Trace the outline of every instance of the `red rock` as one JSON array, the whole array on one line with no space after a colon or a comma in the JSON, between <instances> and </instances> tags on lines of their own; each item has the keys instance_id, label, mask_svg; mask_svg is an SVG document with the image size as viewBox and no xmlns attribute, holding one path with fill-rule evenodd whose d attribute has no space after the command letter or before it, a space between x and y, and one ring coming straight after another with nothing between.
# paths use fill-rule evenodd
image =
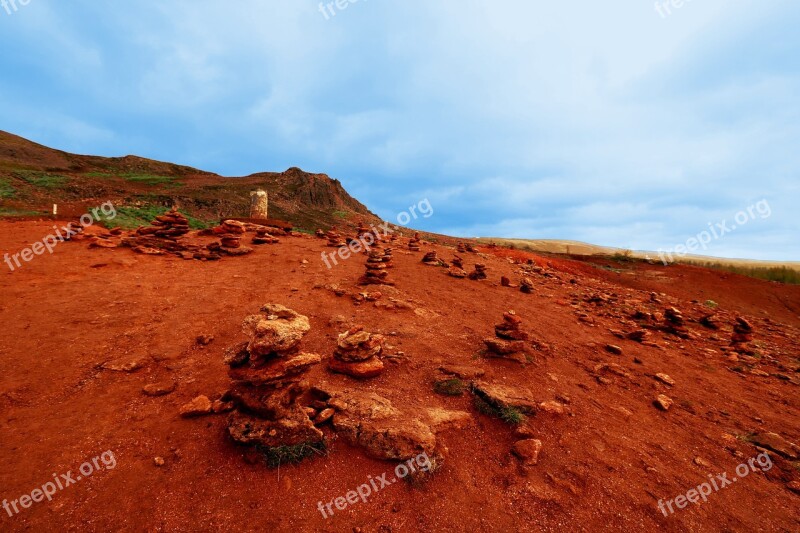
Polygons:
<instances>
[{"instance_id":1,"label":"red rock","mask_svg":"<svg viewBox=\"0 0 800 533\"><path fill-rule=\"evenodd\" d=\"M525 466L537 466L540 453L543 445L541 441L536 439L524 439L516 442L512 448L512 453L520 459Z\"/></svg>"},{"instance_id":2,"label":"red rock","mask_svg":"<svg viewBox=\"0 0 800 533\"><path fill-rule=\"evenodd\" d=\"M672 399L665 395L661 394L656 398L655 404L658 408L664 411L668 411L674 403Z\"/></svg>"},{"instance_id":3,"label":"red rock","mask_svg":"<svg viewBox=\"0 0 800 533\"><path fill-rule=\"evenodd\" d=\"M202 395L197 397L189 403L180 408L180 416L187 418L202 416L212 412L212 404L207 396Z\"/></svg>"},{"instance_id":4,"label":"red rock","mask_svg":"<svg viewBox=\"0 0 800 533\"><path fill-rule=\"evenodd\" d=\"M380 359L376 358L360 362L347 362L334 358L329 361L329 369L334 372L344 374L359 379L370 379L378 376L384 371L384 364Z\"/></svg>"}]
</instances>

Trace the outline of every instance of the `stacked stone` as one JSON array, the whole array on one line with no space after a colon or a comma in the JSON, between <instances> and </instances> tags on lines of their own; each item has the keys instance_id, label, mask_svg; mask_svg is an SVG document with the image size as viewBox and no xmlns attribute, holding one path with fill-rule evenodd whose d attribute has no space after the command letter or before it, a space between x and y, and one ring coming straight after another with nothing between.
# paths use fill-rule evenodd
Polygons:
<instances>
[{"instance_id":1,"label":"stacked stone","mask_svg":"<svg viewBox=\"0 0 800 533\"><path fill-rule=\"evenodd\" d=\"M741 317L736 317L736 321L733 328L733 332L731 342L735 349L739 350L746 353L750 351L746 345L753 340L753 327L747 320Z\"/></svg>"},{"instance_id":2,"label":"stacked stone","mask_svg":"<svg viewBox=\"0 0 800 533\"><path fill-rule=\"evenodd\" d=\"M261 228L256 230L256 236L252 238L252 243L256 245L271 244L275 244L279 243L279 239L270 234L268 228Z\"/></svg>"},{"instance_id":3,"label":"stacked stone","mask_svg":"<svg viewBox=\"0 0 800 533\"><path fill-rule=\"evenodd\" d=\"M469 274L469 279L474 280L480 280L487 279L488 275L486 273L486 265L478 263L474 266L475 270Z\"/></svg>"},{"instance_id":4,"label":"stacked stone","mask_svg":"<svg viewBox=\"0 0 800 533\"><path fill-rule=\"evenodd\" d=\"M454 255L454 257L452 260L452 265L459 268L459 269L463 269L464 267L463 262L463 258L457 255Z\"/></svg>"},{"instance_id":5,"label":"stacked stone","mask_svg":"<svg viewBox=\"0 0 800 533\"><path fill-rule=\"evenodd\" d=\"M466 252L473 253L477 253L477 251L472 244L467 243L464 245Z\"/></svg>"},{"instance_id":6,"label":"stacked stone","mask_svg":"<svg viewBox=\"0 0 800 533\"><path fill-rule=\"evenodd\" d=\"M408 246L409 250L414 251L420 251L420 243L421 239L420 238L419 233L415 233L413 237L409 240Z\"/></svg>"},{"instance_id":7,"label":"stacked stone","mask_svg":"<svg viewBox=\"0 0 800 533\"><path fill-rule=\"evenodd\" d=\"M524 293L529 294L534 292L534 285L531 279L527 277L523 277L520 283L520 291Z\"/></svg>"},{"instance_id":8,"label":"stacked stone","mask_svg":"<svg viewBox=\"0 0 800 533\"><path fill-rule=\"evenodd\" d=\"M457 251L460 253L466 253L467 251L466 247L465 247L464 243L459 242L457 245Z\"/></svg>"},{"instance_id":9,"label":"stacked stone","mask_svg":"<svg viewBox=\"0 0 800 533\"><path fill-rule=\"evenodd\" d=\"M358 223L356 241L366 241L373 242L375 237L376 237L371 229L365 226L363 220L359 220ZM366 238L371 233L373 233L373 237Z\"/></svg>"},{"instance_id":10,"label":"stacked stone","mask_svg":"<svg viewBox=\"0 0 800 533\"><path fill-rule=\"evenodd\" d=\"M495 330L496 338L488 338L483 340L486 345L488 354L493 357L507 357L524 352L526 348L525 343L529 338L528 334L520 329L522 319L513 311L508 311L503 315L504 321L495 326Z\"/></svg>"},{"instance_id":11,"label":"stacked stone","mask_svg":"<svg viewBox=\"0 0 800 533\"><path fill-rule=\"evenodd\" d=\"M387 264L383 261L385 257L384 252L373 248L369 253L366 265L366 274L360 278L358 282L359 285L395 285L388 278Z\"/></svg>"},{"instance_id":12,"label":"stacked stone","mask_svg":"<svg viewBox=\"0 0 800 533\"><path fill-rule=\"evenodd\" d=\"M689 334L688 330L685 326L685 320L680 310L673 307L666 309L664 315L664 324L663 329L667 332L683 338L688 338Z\"/></svg>"},{"instance_id":13,"label":"stacked stone","mask_svg":"<svg viewBox=\"0 0 800 533\"><path fill-rule=\"evenodd\" d=\"M228 433L237 443L270 448L320 443L324 436L314 425L307 411L296 401L309 387L302 379L312 366L322 362L318 354L300 353L299 346L303 337L310 329L308 318L279 304L265 304L258 315L247 317L243 324L243 331L249 336L249 340L228 350L224 362L230 367L229 375L233 383L230 391L223 396L224 401L233 401L234 409L228 421Z\"/></svg>"},{"instance_id":14,"label":"stacked stone","mask_svg":"<svg viewBox=\"0 0 800 533\"><path fill-rule=\"evenodd\" d=\"M386 268L394 268L393 261L393 248L383 248L383 255L382 260Z\"/></svg>"},{"instance_id":15,"label":"stacked stone","mask_svg":"<svg viewBox=\"0 0 800 533\"><path fill-rule=\"evenodd\" d=\"M337 232L335 227L330 229L326 235L328 242L328 247L334 247L338 248L346 246L346 242L342 239L341 235Z\"/></svg>"},{"instance_id":16,"label":"stacked stone","mask_svg":"<svg viewBox=\"0 0 800 533\"><path fill-rule=\"evenodd\" d=\"M188 220L174 208L167 213L157 217L152 222L150 227L141 227L137 229L137 235L144 236L148 235L163 239L172 240L176 240L190 231Z\"/></svg>"},{"instance_id":17,"label":"stacked stone","mask_svg":"<svg viewBox=\"0 0 800 533\"><path fill-rule=\"evenodd\" d=\"M326 238L326 233L325 231L321 229L317 229L315 233L316 237L321 238Z\"/></svg>"},{"instance_id":18,"label":"stacked stone","mask_svg":"<svg viewBox=\"0 0 800 533\"><path fill-rule=\"evenodd\" d=\"M448 273L451 276L460 279L466 278L468 274L464 269L454 265L449 268Z\"/></svg>"},{"instance_id":19,"label":"stacked stone","mask_svg":"<svg viewBox=\"0 0 800 533\"><path fill-rule=\"evenodd\" d=\"M431 251L423 255L422 262L430 266L439 266L440 262L436 251Z\"/></svg>"},{"instance_id":20,"label":"stacked stone","mask_svg":"<svg viewBox=\"0 0 800 533\"><path fill-rule=\"evenodd\" d=\"M382 335L374 334L364 331L364 326L357 326L339 335L334 357L329 361L329 367L331 371L360 379L375 378L384 371L384 364L380 358L385 340Z\"/></svg>"}]
</instances>

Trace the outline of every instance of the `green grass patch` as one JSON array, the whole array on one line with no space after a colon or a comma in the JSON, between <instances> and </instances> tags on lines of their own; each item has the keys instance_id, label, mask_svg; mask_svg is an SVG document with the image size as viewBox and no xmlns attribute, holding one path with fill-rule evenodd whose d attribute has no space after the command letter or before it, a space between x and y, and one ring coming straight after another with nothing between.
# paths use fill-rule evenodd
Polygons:
<instances>
[{"instance_id":1,"label":"green grass patch","mask_svg":"<svg viewBox=\"0 0 800 533\"><path fill-rule=\"evenodd\" d=\"M56 174L50 174L45 172L33 171L26 171L22 170L14 172L16 175L30 184L39 187L51 189L61 188L62 187L69 182L69 178L65 176Z\"/></svg>"},{"instance_id":2,"label":"green grass patch","mask_svg":"<svg viewBox=\"0 0 800 533\"><path fill-rule=\"evenodd\" d=\"M0 199L8 199L16 197L16 190L11 184L9 180L4 178L0 178Z\"/></svg>"},{"instance_id":3,"label":"green grass patch","mask_svg":"<svg viewBox=\"0 0 800 533\"><path fill-rule=\"evenodd\" d=\"M346 211L335 211L331 214L336 218L342 219L346 219L349 217L349 213Z\"/></svg>"},{"instance_id":4,"label":"green grass patch","mask_svg":"<svg viewBox=\"0 0 800 533\"><path fill-rule=\"evenodd\" d=\"M0 216L6 217L25 216L32 216L43 215L48 214L43 211L21 210L14 209L10 208L0 207Z\"/></svg>"},{"instance_id":5,"label":"green grass patch","mask_svg":"<svg viewBox=\"0 0 800 533\"><path fill-rule=\"evenodd\" d=\"M159 206L148 205L140 207L126 206L116 207L117 216L112 219L104 220L100 223L106 227L119 227L126 230L130 230L135 229L141 226L149 226L152 221L158 216L165 214L169 209ZM183 213L184 216L188 219L190 228L195 230L208 228L213 226L215 222L199 219Z\"/></svg>"},{"instance_id":6,"label":"green grass patch","mask_svg":"<svg viewBox=\"0 0 800 533\"><path fill-rule=\"evenodd\" d=\"M148 185L162 185L174 187L182 187L183 183L178 182L175 177L142 173L120 173L98 172L91 172L84 174L88 177L103 178L112 178L117 177L135 183L142 183Z\"/></svg>"},{"instance_id":7,"label":"green grass patch","mask_svg":"<svg viewBox=\"0 0 800 533\"><path fill-rule=\"evenodd\" d=\"M715 309L718 307L718 303L712 300L707 300L705 303L706 306L710 308Z\"/></svg>"},{"instance_id":8,"label":"green grass patch","mask_svg":"<svg viewBox=\"0 0 800 533\"><path fill-rule=\"evenodd\" d=\"M453 379L438 380L434 382L433 390L438 394L449 396L458 396L462 395L465 389L465 383L461 380L457 378L451 378Z\"/></svg>"},{"instance_id":9,"label":"green grass patch","mask_svg":"<svg viewBox=\"0 0 800 533\"><path fill-rule=\"evenodd\" d=\"M493 405L476 395L474 398L473 402L476 408L480 413L500 419L510 425L520 425L526 421L526 416L518 409L514 407L497 407Z\"/></svg>"},{"instance_id":10,"label":"green grass patch","mask_svg":"<svg viewBox=\"0 0 800 533\"><path fill-rule=\"evenodd\" d=\"M323 440L318 442L308 442L290 446L267 447L258 445L257 449L263 456L267 465L271 468L276 468L281 465L298 463L307 458L316 455L326 455L326 446Z\"/></svg>"}]
</instances>

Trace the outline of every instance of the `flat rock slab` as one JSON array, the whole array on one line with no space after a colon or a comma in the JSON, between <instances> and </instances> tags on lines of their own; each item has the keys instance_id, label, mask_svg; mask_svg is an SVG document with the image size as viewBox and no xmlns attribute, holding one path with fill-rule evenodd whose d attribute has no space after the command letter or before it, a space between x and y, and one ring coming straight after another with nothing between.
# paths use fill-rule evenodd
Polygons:
<instances>
[{"instance_id":1,"label":"flat rock slab","mask_svg":"<svg viewBox=\"0 0 800 533\"><path fill-rule=\"evenodd\" d=\"M315 427L305 412L295 405L293 410L284 414L284 417L278 420L268 420L235 411L231 414L228 423L228 431L234 441L245 445L259 445L272 448L282 446L294 446L302 444L319 442L323 440L323 433Z\"/></svg>"},{"instance_id":2,"label":"flat rock slab","mask_svg":"<svg viewBox=\"0 0 800 533\"><path fill-rule=\"evenodd\" d=\"M112 371L132 373L144 367L147 362L147 358L143 357L131 359L119 359L103 363L101 368Z\"/></svg>"},{"instance_id":3,"label":"flat rock slab","mask_svg":"<svg viewBox=\"0 0 800 533\"><path fill-rule=\"evenodd\" d=\"M800 459L800 448L795 444L788 441L778 434L770 432L756 434L752 439L753 443L764 448L771 450L788 459L792 460L796 460Z\"/></svg>"},{"instance_id":4,"label":"flat rock slab","mask_svg":"<svg viewBox=\"0 0 800 533\"><path fill-rule=\"evenodd\" d=\"M488 403L499 408L507 408L512 407L524 412L530 413L536 411L538 407L538 403L533 398L533 394L527 389L489 383L480 381L473 383L472 387L473 393Z\"/></svg>"},{"instance_id":5,"label":"flat rock slab","mask_svg":"<svg viewBox=\"0 0 800 533\"><path fill-rule=\"evenodd\" d=\"M325 384L314 386L314 394L325 397L330 405L337 409L332 421L335 431L352 444L363 447L370 456L380 459L397 460L407 460L425 452L430 457L442 454L435 435L439 432L448 429L462 429L472 422L472 414L461 411L454 411L438 408L430 408L405 412L395 407L390 400L375 393L349 389L339 389Z\"/></svg>"},{"instance_id":6,"label":"flat rock slab","mask_svg":"<svg viewBox=\"0 0 800 533\"><path fill-rule=\"evenodd\" d=\"M175 391L177 387L177 383L173 381L167 381L169 382L164 382L148 384L143 387L143 393L148 396L155 397L164 396L169 394Z\"/></svg>"}]
</instances>

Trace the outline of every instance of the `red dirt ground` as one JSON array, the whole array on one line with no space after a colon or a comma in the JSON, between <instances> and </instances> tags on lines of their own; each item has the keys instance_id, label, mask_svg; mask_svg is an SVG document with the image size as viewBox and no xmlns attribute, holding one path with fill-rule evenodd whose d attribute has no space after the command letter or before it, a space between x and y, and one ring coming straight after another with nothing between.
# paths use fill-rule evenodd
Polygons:
<instances>
[{"instance_id":1,"label":"red dirt ground","mask_svg":"<svg viewBox=\"0 0 800 533\"><path fill-rule=\"evenodd\" d=\"M501 274L519 281L518 270L499 249L483 249L487 258L462 253L469 271L475 262L487 263L491 279L479 282L448 277L445 269L422 265L420 256L395 245L394 288L383 294L410 303L413 309L385 310L338 295L325 286L335 284L354 295L365 257L356 256L328 270L320 257L326 241L298 236L258 249L250 256L207 263L138 255L127 249L89 249L85 242L64 243L11 273L3 262L0 277L0 355L4 368L0 376L0 498L13 500L109 449L116 455L116 468L99 471L11 518L0 508L1 531L589 531L607 529L630 531L800 531L800 498L787 484L800 479L800 465L775 456L772 471L754 473L666 518L656 505L704 482L709 474L728 472L760 452L748 440L752 433L773 432L800 443L800 351L798 345L800 289L687 266L611 265L621 273L594 264L524 254L560 278L533 276L537 292L529 295L499 285ZM330 357L344 325L331 320L338 315L389 337L390 352L406 355L377 379L359 383L316 366L310 377L378 392L406 410L435 406L470 411L475 419L469 428L441 435L449 451L442 468L425 484L397 483L325 520L317 507L394 468L394 463L374 460L333 437L328 455L272 470L251 461L225 434L225 414L183 420L177 410L200 393L215 398L229 386L222 350L241 340L240 322L268 301L283 304L311 318L312 331L303 340L303 350ZM442 362L483 367L491 381L530 387L539 402L569 396L571 415L538 414L529 421L544 446L537 466L524 471L510 451L515 439L511 427L476 412L469 394L454 398L435 395L431 385ZM481 357L482 341L510 308L525 320L522 327L551 350L535 353L530 365ZM608 329L630 330L629 311L640 307L657 312L674 305L683 311L695 340L654 333L655 347L615 338ZM731 322L739 314L754 323L762 376L727 358ZM49 233L52 222L0 222L0 254L15 253ZM715 339L696 322L707 299L717 302L724 329ZM169 379L179 383L174 393L156 399L142 394L142 386ZM142 359L144 368L130 373L100 369L106 361ZM616 363L629 375L599 374L593 369L600 363ZM670 412L660 411L651 403L659 393L676 400ZM654 373L667 373L677 382L671 388L653 379ZM587 303L589 295L608 294L609 304ZM448 261L453 249L425 245ZM613 355L603 349L609 343L621 346L623 355ZM198 346L197 335L214 335L211 345ZM592 316L594 327L578 319L578 312ZM660 293L661 304L649 303L651 292Z\"/></svg>"}]
</instances>

